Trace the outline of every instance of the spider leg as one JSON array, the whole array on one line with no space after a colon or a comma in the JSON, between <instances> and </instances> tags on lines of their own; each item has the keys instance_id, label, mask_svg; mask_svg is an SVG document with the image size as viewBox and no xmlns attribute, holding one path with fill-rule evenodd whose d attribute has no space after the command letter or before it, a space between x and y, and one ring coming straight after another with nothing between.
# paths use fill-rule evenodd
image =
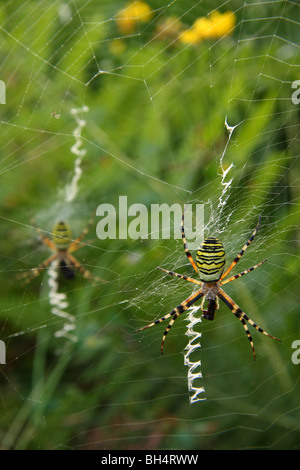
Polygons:
<instances>
[{"instance_id":1,"label":"spider leg","mask_svg":"<svg viewBox=\"0 0 300 470\"><path fill-rule=\"evenodd\" d=\"M57 258L57 254L55 254L51 256L38 266L34 268L29 271L18 276L19 279L24 279L24 282L27 283L31 282L34 277L36 277L45 269Z\"/></svg>"},{"instance_id":2,"label":"spider leg","mask_svg":"<svg viewBox=\"0 0 300 470\"><path fill-rule=\"evenodd\" d=\"M82 245L81 241L83 240L90 230L92 225L94 221L94 217L92 217L89 221L86 227L78 237L74 240L72 242L69 246L68 249L68 253L71 253L79 249Z\"/></svg>"},{"instance_id":3,"label":"spider leg","mask_svg":"<svg viewBox=\"0 0 300 470\"><path fill-rule=\"evenodd\" d=\"M31 220L31 221L36 231L40 237L42 242L47 246L53 251L56 251L56 249L55 245L51 239L44 234L42 230L38 227L33 217Z\"/></svg>"},{"instance_id":4,"label":"spider leg","mask_svg":"<svg viewBox=\"0 0 300 470\"><path fill-rule=\"evenodd\" d=\"M260 223L261 217L262 216L260 216L256 227L252 234L252 235L249 239L245 244L240 252L232 262L228 268L222 275L220 280L224 279L230 272L238 262L246 250L247 248L252 242L256 234Z\"/></svg>"},{"instance_id":5,"label":"spider leg","mask_svg":"<svg viewBox=\"0 0 300 470\"><path fill-rule=\"evenodd\" d=\"M221 282L220 281L220 285L223 285L232 281L252 271L267 261L267 259L264 260L256 265L252 267L247 269L242 272L231 277Z\"/></svg>"},{"instance_id":6,"label":"spider leg","mask_svg":"<svg viewBox=\"0 0 300 470\"><path fill-rule=\"evenodd\" d=\"M220 288L218 295L223 302L229 307L232 312L242 323L248 338L250 342L253 353L254 359L255 361L256 357L253 342L251 335L247 327L246 322L248 322L258 331L269 337L279 341L281 340L269 334L260 327L248 317L230 297Z\"/></svg>"},{"instance_id":7,"label":"spider leg","mask_svg":"<svg viewBox=\"0 0 300 470\"><path fill-rule=\"evenodd\" d=\"M197 265L196 264L188 248L187 242L185 237L184 224L184 214L186 206L184 207L181 223L181 231L184 248L186 254L196 273L198 273Z\"/></svg>"},{"instance_id":8,"label":"spider leg","mask_svg":"<svg viewBox=\"0 0 300 470\"><path fill-rule=\"evenodd\" d=\"M105 283L106 281L97 276L94 276L91 272L84 268L76 258L68 253L67 251L65 258L65 262L67 259L70 263L72 265L82 274L84 278L90 281L92 285L97 285L97 283L102 282L100 283Z\"/></svg>"},{"instance_id":9,"label":"spider leg","mask_svg":"<svg viewBox=\"0 0 300 470\"><path fill-rule=\"evenodd\" d=\"M175 272L171 271L158 267L157 269L159 269L164 272L171 275L190 282L200 285L202 284L202 282L186 276L184 275L179 274Z\"/></svg>"},{"instance_id":10,"label":"spider leg","mask_svg":"<svg viewBox=\"0 0 300 470\"><path fill-rule=\"evenodd\" d=\"M173 324L180 314L185 311L188 307L187 306L184 310L176 312L173 317L169 323L168 327L165 329L162 340L161 349L161 354L163 354L163 350L165 341L166 340L166 336L171 328Z\"/></svg>"},{"instance_id":11,"label":"spider leg","mask_svg":"<svg viewBox=\"0 0 300 470\"><path fill-rule=\"evenodd\" d=\"M162 322L168 318L173 317L165 331L163 336L161 348L161 353L163 353L164 341L165 343L166 336L177 317L185 311L199 299L203 296L202 290L200 289L193 294L185 300L168 314L167 314L161 318L135 331L137 332L151 327L157 324Z\"/></svg>"}]
</instances>

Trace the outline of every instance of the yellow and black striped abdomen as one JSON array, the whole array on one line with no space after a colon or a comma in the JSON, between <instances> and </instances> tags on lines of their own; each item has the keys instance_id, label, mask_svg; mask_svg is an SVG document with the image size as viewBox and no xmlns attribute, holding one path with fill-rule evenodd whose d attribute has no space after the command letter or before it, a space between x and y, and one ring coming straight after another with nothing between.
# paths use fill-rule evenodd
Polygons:
<instances>
[{"instance_id":1,"label":"yellow and black striped abdomen","mask_svg":"<svg viewBox=\"0 0 300 470\"><path fill-rule=\"evenodd\" d=\"M197 252L196 259L196 263L198 268L200 279L205 282L215 282L219 280L221 276L224 269L225 263L225 252L223 244L219 240L215 238L206 238L200 246Z\"/></svg>"},{"instance_id":2,"label":"yellow and black striped abdomen","mask_svg":"<svg viewBox=\"0 0 300 470\"><path fill-rule=\"evenodd\" d=\"M57 223L56 223L53 229L52 236L53 243L54 243L58 251L59 250L66 250L70 244L72 240L72 234L71 229L68 223L66 223L61 221Z\"/></svg>"}]
</instances>

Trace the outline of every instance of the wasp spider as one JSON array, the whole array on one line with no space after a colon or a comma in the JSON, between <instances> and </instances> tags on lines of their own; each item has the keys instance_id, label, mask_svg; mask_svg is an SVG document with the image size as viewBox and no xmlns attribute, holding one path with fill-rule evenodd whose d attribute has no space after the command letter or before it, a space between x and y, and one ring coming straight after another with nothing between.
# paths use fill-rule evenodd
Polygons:
<instances>
[{"instance_id":1,"label":"wasp spider","mask_svg":"<svg viewBox=\"0 0 300 470\"><path fill-rule=\"evenodd\" d=\"M93 276L91 272L84 268L76 258L71 253L75 252L83 245L82 241L83 239L89 231L94 219L91 219L81 235L74 240L72 240L72 233L69 224L63 221L60 221L55 224L52 231L52 239L48 238L36 224L32 221L38 234L40 237L42 242L52 250L54 254L48 258L42 263L28 272L19 276L23 278L27 284L35 277L39 275L42 271L50 266L53 261L58 260L60 271L66 279L74 279L76 271L80 272L84 277L92 283L103 281L103 280L97 277Z\"/></svg>"},{"instance_id":2,"label":"wasp spider","mask_svg":"<svg viewBox=\"0 0 300 470\"><path fill-rule=\"evenodd\" d=\"M221 286L230 282L252 271L267 261L266 259L256 265L237 274L225 279L238 262L256 235L260 222L260 218L253 233L240 252L224 272L225 260L225 252L223 244L217 239L212 237L205 239L198 249L195 262L188 248L184 230L184 211L183 213L181 227L182 238L185 252L190 262L194 269L199 275L201 281L161 268L157 268L168 274L201 286L197 291L190 296L168 314L142 328L136 331L140 331L158 324L171 317L172 318L164 332L161 347L161 353L163 353L164 342L170 329L177 318L197 301L202 298L201 309L202 313L202 317L208 320L214 320L216 310L219 309L219 298L225 303L236 317L241 321L251 345L254 361L256 357L252 338L247 326L247 322L252 325L255 329L267 336L279 341L279 339L269 334L260 327L243 312L240 308L224 291ZM207 309L204 309L204 304L207 299Z\"/></svg>"}]
</instances>

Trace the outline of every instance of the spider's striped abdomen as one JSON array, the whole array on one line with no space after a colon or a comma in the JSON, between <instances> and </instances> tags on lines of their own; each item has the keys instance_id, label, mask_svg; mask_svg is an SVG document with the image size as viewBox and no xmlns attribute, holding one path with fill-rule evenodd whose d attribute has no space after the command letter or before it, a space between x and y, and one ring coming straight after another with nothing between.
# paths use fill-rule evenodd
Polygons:
<instances>
[{"instance_id":1,"label":"spider's striped abdomen","mask_svg":"<svg viewBox=\"0 0 300 470\"><path fill-rule=\"evenodd\" d=\"M215 238L206 238L200 246L197 252L196 259L196 263L198 268L200 279L205 282L217 282L220 278L224 269L225 263L225 252L223 244L219 240Z\"/></svg>"},{"instance_id":2,"label":"spider's striped abdomen","mask_svg":"<svg viewBox=\"0 0 300 470\"><path fill-rule=\"evenodd\" d=\"M58 251L59 250L66 250L70 244L72 240L72 233L69 224L62 221L61 221L57 223L56 223L53 229L52 234L52 239Z\"/></svg>"}]
</instances>

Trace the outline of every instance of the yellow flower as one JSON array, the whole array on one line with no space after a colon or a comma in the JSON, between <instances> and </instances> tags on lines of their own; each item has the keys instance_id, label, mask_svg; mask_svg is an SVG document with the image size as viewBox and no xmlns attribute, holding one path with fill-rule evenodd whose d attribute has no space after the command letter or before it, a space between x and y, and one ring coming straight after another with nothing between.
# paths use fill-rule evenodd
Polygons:
<instances>
[{"instance_id":1,"label":"yellow flower","mask_svg":"<svg viewBox=\"0 0 300 470\"><path fill-rule=\"evenodd\" d=\"M147 3L143 1L138 0L127 4L127 6L118 13L116 18L117 26L119 30L122 34L128 34L132 33L135 29L137 22L147 22L151 19L153 15L153 11L152 11Z\"/></svg>"},{"instance_id":2,"label":"yellow flower","mask_svg":"<svg viewBox=\"0 0 300 470\"><path fill-rule=\"evenodd\" d=\"M194 29L197 35L199 40L211 37L211 33L210 32L213 25L211 19L209 18L201 17L196 20L193 25L193 29Z\"/></svg>"},{"instance_id":3,"label":"yellow flower","mask_svg":"<svg viewBox=\"0 0 300 470\"><path fill-rule=\"evenodd\" d=\"M232 32L236 22L236 17L234 13L230 11L223 14L215 10L210 16L206 17L201 17L195 20L195 21L191 28L185 31L183 31L179 38L182 43L189 44L195 44L205 39L221 37Z\"/></svg>"},{"instance_id":4,"label":"yellow flower","mask_svg":"<svg viewBox=\"0 0 300 470\"><path fill-rule=\"evenodd\" d=\"M226 12L227 13L222 14L217 11L215 11L210 15L212 25L210 31L210 37L221 37L232 32L236 22L236 17L234 13L230 11Z\"/></svg>"},{"instance_id":5,"label":"yellow flower","mask_svg":"<svg viewBox=\"0 0 300 470\"><path fill-rule=\"evenodd\" d=\"M199 36L196 31L192 28L189 29L184 31L180 34L179 39L183 44L194 44L198 42L199 40Z\"/></svg>"},{"instance_id":6,"label":"yellow flower","mask_svg":"<svg viewBox=\"0 0 300 470\"><path fill-rule=\"evenodd\" d=\"M196 44L202 40L210 37L210 30L212 26L211 20L209 18L201 17L196 20L195 21L191 28L183 32L179 38L182 43L187 44Z\"/></svg>"}]
</instances>

